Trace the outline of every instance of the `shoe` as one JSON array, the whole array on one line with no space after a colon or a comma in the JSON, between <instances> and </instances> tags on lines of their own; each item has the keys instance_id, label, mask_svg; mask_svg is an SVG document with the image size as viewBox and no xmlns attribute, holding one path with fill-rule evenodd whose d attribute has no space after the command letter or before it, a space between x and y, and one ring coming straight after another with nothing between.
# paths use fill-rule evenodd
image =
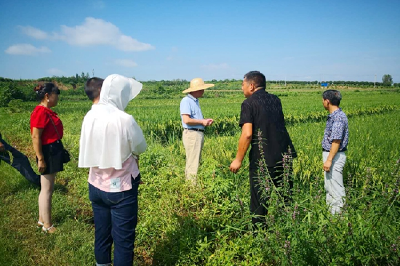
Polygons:
<instances>
[{"instance_id":1,"label":"shoe","mask_svg":"<svg viewBox=\"0 0 400 266\"><path fill-rule=\"evenodd\" d=\"M37 224L37 228L42 228L44 224L43 222L38 221Z\"/></svg>"},{"instance_id":2,"label":"shoe","mask_svg":"<svg viewBox=\"0 0 400 266\"><path fill-rule=\"evenodd\" d=\"M52 225L51 226L47 228L43 226L42 229L43 232L46 233L54 233L56 232L56 228Z\"/></svg>"}]
</instances>

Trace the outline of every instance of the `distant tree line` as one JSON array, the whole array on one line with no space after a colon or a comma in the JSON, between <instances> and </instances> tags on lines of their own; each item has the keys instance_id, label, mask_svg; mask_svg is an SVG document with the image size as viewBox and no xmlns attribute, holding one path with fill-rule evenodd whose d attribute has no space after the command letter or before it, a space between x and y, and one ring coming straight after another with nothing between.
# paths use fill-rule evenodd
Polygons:
<instances>
[{"instance_id":1,"label":"distant tree line","mask_svg":"<svg viewBox=\"0 0 400 266\"><path fill-rule=\"evenodd\" d=\"M32 101L36 99L33 89L36 85L34 81L18 81L0 77L0 107L8 106L10 101L15 99L19 99L23 101Z\"/></svg>"},{"instance_id":2,"label":"distant tree line","mask_svg":"<svg viewBox=\"0 0 400 266\"><path fill-rule=\"evenodd\" d=\"M0 77L0 107L8 106L9 102L13 100L30 101L36 101L36 96L33 89L39 81L48 82L55 82L64 86L69 84L68 89L73 88L71 89L83 88L84 84L88 78L90 78L89 74L82 72L81 76L77 74L75 76L67 77L62 76L62 77L55 76L51 77L45 77L35 80L15 80L7 78ZM69 90L62 94L73 95L84 95L83 90ZM60 89L66 89L65 87Z\"/></svg>"},{"instance_id":3,"label":"distant tree line","mask_svg":"<svg viewBox=\"0 0 400 266\"><path fill-rule=\"evenodd\" d=\"M37 100L33 90L38 81L57 82L62 89L69 89L63 92L63 98L71 96L75 100L85 99L85 95L83 89L85 81L90 78L89 73L82 72L81 75L76 74L75 76L67 77L62 76L44 77L37 80L16 80L0 77L0 107L8 106L10 100L32 101ZM190 82L183 79L176 79L174 80L148 81L143 82L143 91L147 93L141 93L140 97L145 98L171 98L182 97L182 91L186 89L190 86ZM382 82L350 81L323 81L330 85L341 86L370 87L387 87L391 86L400 88L400 83L393 83L391 75L385 74L382 78ZM228 91L241 89L242 80L229 79L221 80L214 79L206 82L216 84L210 90ZM280 86L285 84L291 86L296 85L307 88L309 86L313 88L321 86L321 82L317 81L297 81L269 80L267 87L276 84ZM204 97L209 97L206 93Z\"/></svg>"},{"instance_id":4,"label":"distant tree line","mask_svg":"<svg viewBox=\"0 0 400 266\"><path fill-rule=\"evenodd\" d=\"M49 81L66 84L72 85L73 88L76 88L76 85L82 83L80 84L84 84L90 77L89 73L86 73L82 72L81 75L77 74L74 76L67 77L63 76L60 77L56 76L48 77L44 77L37 80L40 81Z\"/></svg>"},{"instance_id":5,"label":"distant tree line","mask_svg":"<svg viewBox=\"0 0 400 266\"><path fill-rule=\"evenodd\" d=\"M373 86L380 87L388 87L393 85L395 87L400 87L400 83L393 83L391 78L390 81L377 82L357 81L321 81L323 82L317 81L293 81L275 80L271 80L267 81L267 83L272 84L282 84L303 85L319 85L322 83L327 83L330 85L346 86L375 87Z\"/></svg>"}]
</instances>

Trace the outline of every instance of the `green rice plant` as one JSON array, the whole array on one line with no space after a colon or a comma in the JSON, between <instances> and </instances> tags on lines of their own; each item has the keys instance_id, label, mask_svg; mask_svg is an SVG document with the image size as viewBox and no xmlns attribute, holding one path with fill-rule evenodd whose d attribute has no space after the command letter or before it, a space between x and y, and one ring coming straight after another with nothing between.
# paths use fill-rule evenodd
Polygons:
<instances>
[{"instance_id":1,"label":"green rice plant","mask_svg":"<svg viewBox=\"0 0 400 266\"><path fill-rule=\"evenodd\" d=\"M248 208L249 202L248 157L244 160L242 169L236 174L229 172L229 165L235 156L240 130L238 123L241 102L245 99L240 91L215 98L205 98L199 100L205 117L212 117L216 122L205 131L205 141L199 173L199 187L192 188L186 184L184 176L185 153L181 140L182 133L179 109L180 96L175 98L151 99L138 98L131 102L126 111L133 115L143 130L149 147L141 157L140 167L143 181L139 193L139 218L135 251L135 265L399 265L399 228L398 161L400 157L398 132L400 128L399 94L391 91L382 95L380 90L343 91L344 99L341 105L349 117L350 141L344 173L346 184L346 205L342 215L332 216L326 207L323 180L321 142L327 114L321 106L321 89L296 88L294 92L290 89L273 91L285 95L281 98L289 132L299 157L293 160L293 177L292 204L283 204L280 196L285 190L277 190L271 197L270 211L267 217L268 228L254 234L251 228L251 216ZM92 265L94 261L93 249L94 229L90 202L88 198L87 169L78 169L76 159L79 154L79 138L82 119L91 106L89 101L73 100L75 96L71 94L63 101L61 92L59 105L54 109L60 116L65 128L63 142L75 157L57 177L54 198L54 215L59 235L44 235L35 229L38 191L7 164L0 164L2 175L0 182L0 265ZM37 102L22 102L20 112L11 113L8 108L0 108L0 130L7 141L28 155L35 167L29 127L30 114Z\"/></svg>"}]
</instances>

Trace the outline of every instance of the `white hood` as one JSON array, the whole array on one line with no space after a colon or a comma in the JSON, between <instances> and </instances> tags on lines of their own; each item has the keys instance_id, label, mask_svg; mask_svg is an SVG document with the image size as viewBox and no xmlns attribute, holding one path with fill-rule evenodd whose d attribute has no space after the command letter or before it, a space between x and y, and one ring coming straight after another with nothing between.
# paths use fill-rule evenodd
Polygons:
<instances>
[{"instance_id":1,"label":"white hood","mask_svg":"<svg viewBox=\"0 0 400 266\"><path fill-rule=\"evenodd\" d=\"M98 167L102 169L112 168L117 169L122 169L123 162L129 158L132 154L137 155L144 152L147 146L141 129L132 116L123 111L131 100L137 96L142 88L142 84L133 79L124 77L120 75L114 74L109 76L104 80L100 95L100 99L98 104L93 105L91 110L86 115L82 125L80 142L79 163L79 167Z\"/></svg>"},{"instance_id":2,"label":"white hood","mask_svg":"<svg viewBox=\"0 0 400 266\"><path fill-rule=\"evenodd\" d=\"M142 84L139 82L131 78L127 78L123 76L116 74L112 74L107 77L104 81L101 90L99 104L109 104L118 108L119 110L124 111L130 101L136 97L140 92L142 88Z\"/></svg>"}]
</instances>

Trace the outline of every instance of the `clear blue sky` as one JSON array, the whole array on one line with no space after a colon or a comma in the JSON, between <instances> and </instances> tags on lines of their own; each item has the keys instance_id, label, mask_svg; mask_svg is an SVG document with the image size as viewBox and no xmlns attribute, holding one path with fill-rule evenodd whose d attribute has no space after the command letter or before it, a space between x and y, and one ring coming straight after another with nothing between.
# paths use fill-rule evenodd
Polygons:
<instances>
[{"instance_id":1,"label":"clear blue sky","mask_svg":"<svg viewBox=\"0 0 400 266\"><path fill-rule=\"evenodd\" d=\"M44 0L38 1L18 0L12 1L0 0L0 76L15 79L33 79L48 76L71 76L82 72L101 77L116 73L143 80L154 80L191 79L199 76L206 80L241 79L245 73L251 70L258 70L264 73L268 80L340 80L373 81L381 81L384 74L391 74L395 82L400 82L400 0L348 0L322 1L294 0L290 1L250 0L198 0L156 0L106 1Z\"/></svg>"}]
</instances>

